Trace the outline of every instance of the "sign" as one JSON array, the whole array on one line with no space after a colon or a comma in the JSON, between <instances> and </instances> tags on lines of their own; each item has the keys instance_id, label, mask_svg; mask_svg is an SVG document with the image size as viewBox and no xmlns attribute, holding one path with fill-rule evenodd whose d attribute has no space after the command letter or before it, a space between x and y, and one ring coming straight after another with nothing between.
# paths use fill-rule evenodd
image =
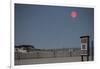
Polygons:
<instances>
[{"instance_id":1,"label":"sign","mask_svg":"<svg viewBox=\"0 0 100 69\"><path fill-rule=\"evenodd\" d=\"M87 58L87 62L89 59L89 36L82 36L80 37L81 41L81 59L83 62L83 56L86 56Z\"/></svg>"}]
</instances>

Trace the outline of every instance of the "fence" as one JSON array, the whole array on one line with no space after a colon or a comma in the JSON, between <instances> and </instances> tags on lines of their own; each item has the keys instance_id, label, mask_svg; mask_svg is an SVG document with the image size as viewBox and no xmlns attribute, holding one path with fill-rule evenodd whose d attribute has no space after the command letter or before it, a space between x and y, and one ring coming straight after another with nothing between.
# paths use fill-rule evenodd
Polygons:
<instances>
[{"instance_id":1,"label":"fence","mask_svg":"<svg viewBox=\"0 0 100 69\"><path fill-rule=\"evenodd\" d=\"M31 52L22 53L20 52L15 52L15 59L33 59L38 58L36 59L41 58L47 58L60 57L67 57L80 56L80 48L66 48L62 49L55 49L41 50L35 50Z\"/></svg>"}]
</instances>

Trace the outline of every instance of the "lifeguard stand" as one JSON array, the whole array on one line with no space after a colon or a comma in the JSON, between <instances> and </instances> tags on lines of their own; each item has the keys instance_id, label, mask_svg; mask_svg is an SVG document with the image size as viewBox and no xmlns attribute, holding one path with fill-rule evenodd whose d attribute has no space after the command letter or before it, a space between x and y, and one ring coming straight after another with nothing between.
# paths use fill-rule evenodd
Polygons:
<instances>
[{"instance_id":1,"label":"lifeguard stand","mask_svg":"<svg viewBox=\"0 0 100 69\"><path fill-rule=\"evenodd\" d=\"M89 36L87 34L86 36L82 36L80 37L81 41L81 55L80 53L81 57L81 61L84 61L84 57L87 57L87 61L89 61Z\"/></svg>"}]
</instances>

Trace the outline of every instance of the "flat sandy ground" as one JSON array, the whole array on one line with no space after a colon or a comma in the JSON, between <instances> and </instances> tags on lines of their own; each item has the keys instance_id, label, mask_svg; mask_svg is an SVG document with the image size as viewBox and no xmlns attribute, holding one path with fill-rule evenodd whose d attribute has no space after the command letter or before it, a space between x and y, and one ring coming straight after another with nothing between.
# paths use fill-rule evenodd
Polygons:
<instances>
[{"instance_id":1,"label":"flat sandy ground","mask_svg":"<svg viewBox=\"0 0 100 69\"><path fill-rule=\"evenodd\" d=\"M61 57L57 58L59 57L55 58L45 58L31 59L25 59L15 60L15 65L23 65L36 64L40 64L53 63L57 63L70 62L81 62L81 57L77 56L79 57ZM91 57L89 57L89 61L91 61ZM86 61L86 57L84 57L85 62Z\"/></svg>"}]
</instances>

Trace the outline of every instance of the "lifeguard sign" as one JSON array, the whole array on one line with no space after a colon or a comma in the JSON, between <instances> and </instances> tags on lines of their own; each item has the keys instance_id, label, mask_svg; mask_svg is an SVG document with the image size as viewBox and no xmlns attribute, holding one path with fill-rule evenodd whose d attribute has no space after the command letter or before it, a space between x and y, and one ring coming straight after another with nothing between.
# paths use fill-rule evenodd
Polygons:
<instances>
[{"instance_id":1,"label":"lifeguard sign","mask_svg":"<svg viewBox=\"0 0 100 69\"><path fill-rule=\"evenodd\" d=\"M80 37L81 41L81 56L83 62L83 56L87 56L87 62L89 59L89 36L82 36Z\"/></svg>"}]
</instances>

